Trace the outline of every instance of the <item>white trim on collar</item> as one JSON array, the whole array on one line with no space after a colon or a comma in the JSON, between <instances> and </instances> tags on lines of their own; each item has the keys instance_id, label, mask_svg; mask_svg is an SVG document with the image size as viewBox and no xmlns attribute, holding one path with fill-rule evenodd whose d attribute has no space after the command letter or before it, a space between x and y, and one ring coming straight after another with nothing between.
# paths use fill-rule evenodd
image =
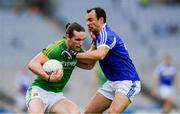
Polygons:
<instances>
[{"instance_id":1,"label":"white trim on collar","mask_svg":"<svg viewBox=\"0 0 180 114\"><path fill-rule=\"evenodd\" d=\"M107 24L105 22L102 28L104 28Z\"/></svg>"}]
</instances>

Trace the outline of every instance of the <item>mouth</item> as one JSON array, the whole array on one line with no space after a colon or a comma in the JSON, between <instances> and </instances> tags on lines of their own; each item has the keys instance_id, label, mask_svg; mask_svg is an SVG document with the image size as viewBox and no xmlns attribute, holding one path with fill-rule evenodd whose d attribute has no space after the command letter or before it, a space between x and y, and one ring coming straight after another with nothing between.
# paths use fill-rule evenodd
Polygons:
<instances>
[{"instance_id":1,"label":"mouth","mask_svg":"<svg viewBox=\"0 0 180 114\"><path fill-rule=\"evenodd\" d=\"M79 51L81 47L77 46L79 47L76 47L76 50Z\"/></svg>"},{"instance_id":2,"label":"mouth","mask_svg":"<svg viewBox=\"0 0 180 114\"><path fill-rule=\"evenodd\" d=\"M91 30L94 28L90 26L89 27L88 25L88 29Z\"/></svg>"},{"instance_id":3,"label":"mouth","mask_svg":"<svg viewBox=\"0 0 180 114\"><path fill-rule=\"evenodd\" d=\"M92 30L89 26L88 29L90 32Z\"/></svg>"}]
</instances>

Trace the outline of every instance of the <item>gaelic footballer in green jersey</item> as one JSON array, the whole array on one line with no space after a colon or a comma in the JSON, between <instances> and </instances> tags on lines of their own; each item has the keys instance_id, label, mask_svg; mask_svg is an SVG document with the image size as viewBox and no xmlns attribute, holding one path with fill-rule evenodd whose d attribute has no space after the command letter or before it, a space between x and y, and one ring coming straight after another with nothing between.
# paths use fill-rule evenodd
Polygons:
<instances>
[{"instance_id":1,"label":"gaelic footballer in green jersey","mask_svg":"<svg viewBox=\"0 0 180 114\"><path fill-rule=\"evenodd\" d=\"M90 61L86 60L76 59L74 55L78 53L79 52L83 52L82 46L85 39L86 35L85 31L83 27L77 23L73 22L75 23L69 24L66 28L66 33L64 37L58 40L51 43L32 59L28 65L29 69L37 76L35 80L32 83L27 92L26 97L26 103L28 108L28 112L31 113L42 113L46 112L59 113L80 113L80 111L77 105L68 99L63 95L63 90L64 88L71 76L73 69L77 66L84 69L92 69L95 63L95 61ZM50 59L55 59L63 63L63 70L64 71L60 70L49 75L43 70L43 64ZM68 56L70 51L72 56L70 57ZM92 48L93 50L93 45Z\"/></svg>"},{"instance_id":2,"label":"gaelic footballer in green jersey","mask_svg":"<svg viewBox=\"0 0 180 114\"><path fill-rule=\"evenodd\" d=\"M49 59L55 59L61 61L63 64L64 75L63 75L62 79L56 82L51 82L47 83L47 80L42 79L40 76L37 76L37 77L32 84L32 86L37 86L45 90L55 92L62 92L71 75L74 68L76 66L77 60L76 58L72 58L70 61L67 57L65 57L60 54L64 51L63 50L67 48L65 41L66 40L62 38L61 40L56 41L52 43L46 48L43 49L41 53L43 56ZM83 52L83 50L81 47L80 52Z\"/></svg>"}]
</instances>

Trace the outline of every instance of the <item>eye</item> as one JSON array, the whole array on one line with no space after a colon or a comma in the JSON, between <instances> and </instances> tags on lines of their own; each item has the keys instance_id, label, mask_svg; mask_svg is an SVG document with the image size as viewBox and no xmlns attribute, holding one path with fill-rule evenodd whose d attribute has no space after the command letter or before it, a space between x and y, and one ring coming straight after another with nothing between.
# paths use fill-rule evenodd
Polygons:
<instances>
[{"instance_id":1,"label":"eye","mask_svg":"<svg viewBox=\"0 0 180 114\"><path fill-rule=\"evenodd\" d=\"M76 41L81 41L81 39L76 39Z\"/></svg>"},{"instance_id":2,"label":"eye","mask_svg":"<svg viewBox=\"0 0 180 114\"><path fill-rule=\"evenodd\" d=\"M91 22L92 20L92 18L88 18L89 19L87 21Z\"/></svg>"}]
</instances>

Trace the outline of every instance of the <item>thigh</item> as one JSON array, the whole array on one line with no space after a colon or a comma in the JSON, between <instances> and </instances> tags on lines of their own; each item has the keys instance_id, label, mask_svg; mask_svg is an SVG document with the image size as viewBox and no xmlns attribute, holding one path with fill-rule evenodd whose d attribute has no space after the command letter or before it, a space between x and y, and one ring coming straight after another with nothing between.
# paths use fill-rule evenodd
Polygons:
<instances>
[{"instance_id":1,"label":"thigh","mask_svg":"<svg viewBox=\"0 0 180 114\"><path fill-rule=\"evenodd\" d=\"M108 107L109 109L110 103L111 105L112 100L109 99L102 95L101 93L97 92L91 99L89 103L88 104L85 109L85 113L100 113L104 112Z\"/></svg>"},{"instance_id":2,"label":"thigh","mask_svg":"<svg viewBox=\"0 0 180 114\"><path fill-rule=\"evenodd\" d=\"M126 81L119 81L113 82L113 86L114 86L115 93L120 93L118 92L122 93L122 94L127 96L131 103L132 101L133 103L134 98L138 95L141 89L141 86L140 81L130 81L124 80Z\"/></svg>"},{"instance_id":3,"label":"thigh","mask_svg":"<svg viewBox=\"0 0 180 114\"><path fill-rule=\"evenodd\" d=\"M128 97L124 94L120 92L118 92L115 94L115 98L114 98L110 107L108 111L110 113L122 113L125 109L130 103L130 101Z\"/></svg>"},{"instance_id":4,"label":"thigh","mask_svg":"<svg viewBox=\"0 0 180 114\"><path fill-rule=\"evenodd\" d=\"M35 98L33 99L29 102L28 109L28 113L44 113L44 108L43 101L39 98Z\"/></svg>"},{"instance_id":5,"label":"thigh","mask_svg":"<svg viewBox=\"0 0 180 114\"><path fill-rule=\"evenodd\" d=\"M57 113L80 113L80 111L78 107L75 103L71 101L66 98L63 99L58 101L57 101L51 108L50 112Z\"/></svg>"},{"instance_id":6,"label":"thigh","mask_svg":"<svg viewBox=\"0 0 180 114\"><path fill-rule=\"evenodd\" d=\"M40 88L33 87L31 88L27 91L26 98L26 103L28 110L29 113L36 113L34 112L39 113L37 112L42 113L44 112L44 108L45 108L42 96L43 93Z\"/></svg>"}]
</instances>

